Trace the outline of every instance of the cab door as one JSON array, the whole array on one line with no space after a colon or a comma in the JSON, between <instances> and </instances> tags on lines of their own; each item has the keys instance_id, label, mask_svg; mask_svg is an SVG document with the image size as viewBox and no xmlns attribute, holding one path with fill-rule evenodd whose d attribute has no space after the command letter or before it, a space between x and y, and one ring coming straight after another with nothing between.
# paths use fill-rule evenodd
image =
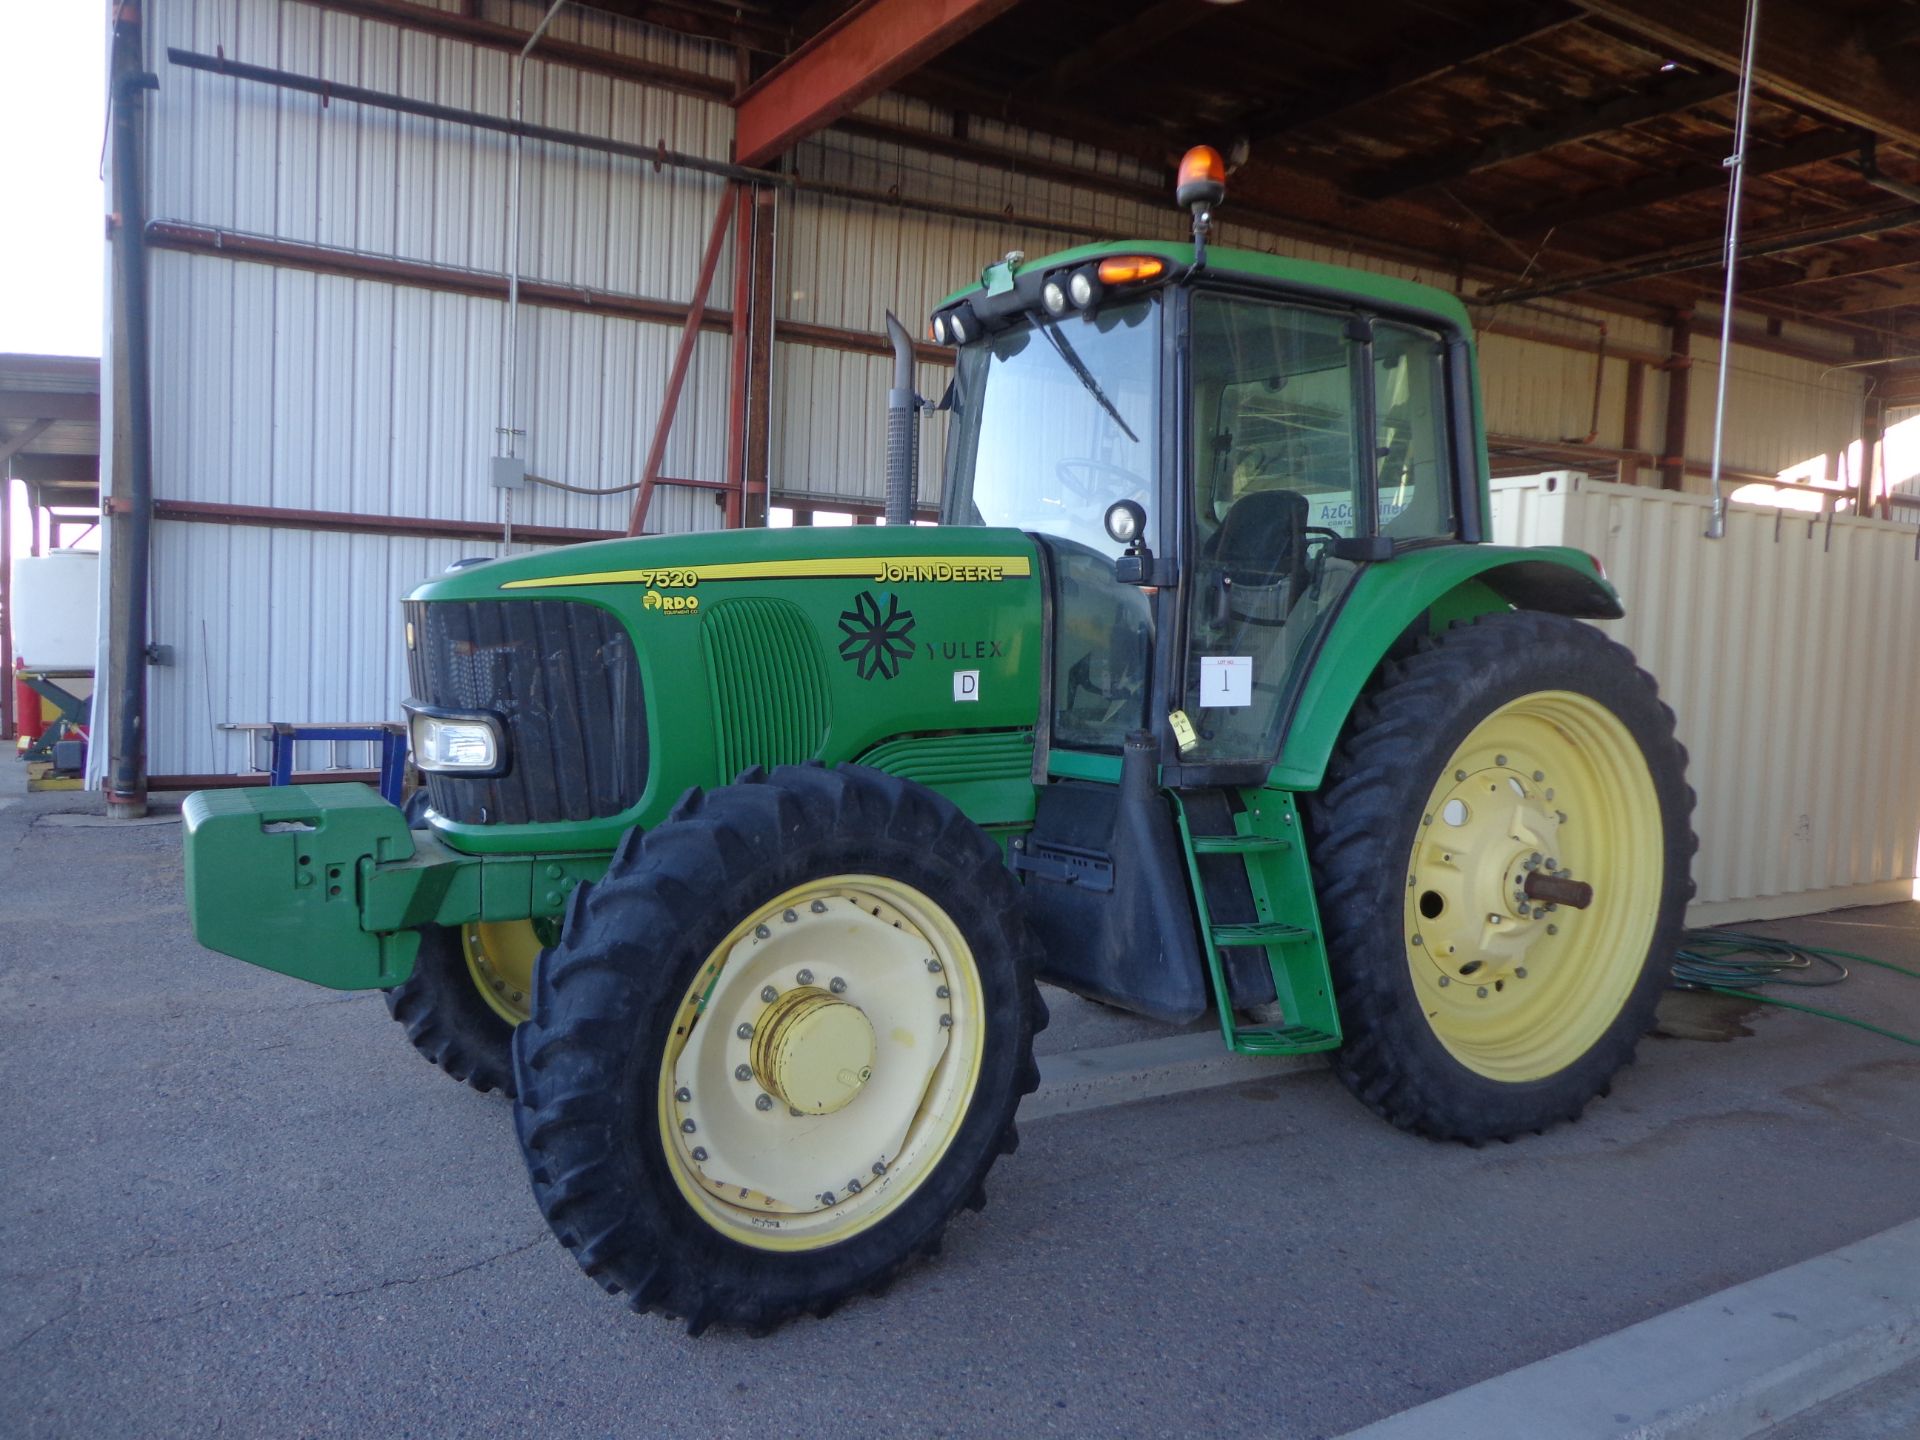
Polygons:
<instances>
[{"instance_id":1,"label":"cab door","mask_svg":"<svg viewBox=\"0 0 1920 1440\"><path fill-rule=\"evenodd\" d=\"M1200 290L1191 300L1189 496L1184 670L1173 728L1183 765L1268 766L1278 754L1283 727L1318 645L1361 565L1396 546L1446 536L1452 530L1451 468L1446 440L1446 349L1437 333L1348 311Z\"/></svg>"}]
</instances>

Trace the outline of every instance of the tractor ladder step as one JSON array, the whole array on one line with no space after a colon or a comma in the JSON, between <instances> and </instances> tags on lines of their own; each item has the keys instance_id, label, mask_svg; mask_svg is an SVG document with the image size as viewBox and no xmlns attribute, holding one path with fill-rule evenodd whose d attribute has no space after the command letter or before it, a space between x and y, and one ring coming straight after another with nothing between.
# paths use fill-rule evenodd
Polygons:
<instances>
[{"instance_id":1,"label":"tractor ladder step","mask_svg":"<svg viewBox=\"0 0 1920 1440\"><path fill-rule=\"evenodd\" d=\"M1210 927L1210 934L1215 946L1263 946L1302 942L1313 938L1312 932L1305 928L1277 921L1219 924Z\"/></svg>"},{"instance_id":2,"label":"tractor ladder step","mask_svg":"<svg viewBox=\"0 0 1920 1440\"><path fill-rule=\"evenodd\" d=\"M1234 1049L1240 1053L1256 1055L1290 1055L1319 1052L1337 1048L1341 1042L1340 1036L1303 1025L1283 1026L1236 1026Z\"/></svg>"},{"instance_id":3,"label":"tractor ladder step","mask_svg":"<svg viewBox=\"0 0 1920 1440\"><path fill-rule=\"evenodd\" d=\"M1192 851L1197 854L1272 855L1291 849L1291 842L1283 837L1243 834L1225 835L1195 835L1191 837Z\"/></svg>"},{"instance_id":4,"label":"tractor ladder step","mask_svg":"<svg viewBox=\"0 0 1920 1440\"><path fill-rule=\"evenodd\" d=\"M1241 791L1231 833L1194 833L1185 797L1179 797L1179 816L1206 960L1224 1039L1230 1051L1261 1055L1300 1054L1336 1048L1342 1040L1323 938L1317 925L1317 903L1294 797L1286 792L1261 788ZM1231 995L1222 951L1260 949L1273 979L1275 1018L1243 1025ZM1212 913L1214 899L1200 864L1202 856L1236 857L1243 868L1256 919L1216 920ZM1213 823L1218 828L1220 816L1214 806Z\"/></svg>"}]
</instances>

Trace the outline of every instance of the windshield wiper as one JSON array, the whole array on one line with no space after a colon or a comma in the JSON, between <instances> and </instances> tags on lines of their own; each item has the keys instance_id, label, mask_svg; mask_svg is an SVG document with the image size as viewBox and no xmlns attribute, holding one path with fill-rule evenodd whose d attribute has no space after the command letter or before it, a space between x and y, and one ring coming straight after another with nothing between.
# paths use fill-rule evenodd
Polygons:
<instances>
[{"instance_id":1,"label":"windshield wiper","mask_svg":"<svg viewBox=\"0 0 1920 1440\"><path fill-rule=\"evenodd\" d=\"M1127 424L1078 354L1052 321L1041 319L1038 325L1062 359L1069 367L1087 390L1132 442L1138 443L1139 438Z\"/></svg>"}]
</instances>

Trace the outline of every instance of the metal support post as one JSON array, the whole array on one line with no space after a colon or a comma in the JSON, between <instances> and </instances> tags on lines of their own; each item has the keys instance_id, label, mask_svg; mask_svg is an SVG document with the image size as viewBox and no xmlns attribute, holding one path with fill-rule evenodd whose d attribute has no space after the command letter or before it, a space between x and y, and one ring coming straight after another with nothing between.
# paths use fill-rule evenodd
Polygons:
<instances>
[{"instance_id":1,"label":"metal support post","mask_svg":"<svg viewBox=\"0 0 1920 1440\"><path fill-rule=\"evenodd\" d=\"M735 186L731 181L723 187L696 284L672 364L660 412L642 472L642 482L631 511L626 533L631 536L642 534L649 503L658 480L665 447L677 410L686 374L696 345L720 255L733 217Z\"/></svg>"}]
</instances>

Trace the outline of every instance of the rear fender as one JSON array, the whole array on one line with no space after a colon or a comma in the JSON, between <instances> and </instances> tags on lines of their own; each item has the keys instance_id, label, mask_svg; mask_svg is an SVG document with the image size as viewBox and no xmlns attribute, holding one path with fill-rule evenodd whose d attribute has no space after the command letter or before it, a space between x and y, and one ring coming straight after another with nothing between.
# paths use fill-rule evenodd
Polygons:
<instances>
[{"instance_id":1,"label":"rear fender","mask_svg":"<svg viewBox=\"0 0 1920 1440\"><path fill-rule=\"evenodd\" d=\"M1370 565L1357 578L1311 663L1312 668L1269 783L1278 788L1307 792L1318 788L1346 720L1367 683L1400 638L1417 625L1437 631L1452 622L1506 609L1528 609L1592 619L1616 619L1625 614L1618 595L1589 554L1569 547L1510 547L1453 545L1403 553L1389 562Z\"/></svg>"}]
</instances>

